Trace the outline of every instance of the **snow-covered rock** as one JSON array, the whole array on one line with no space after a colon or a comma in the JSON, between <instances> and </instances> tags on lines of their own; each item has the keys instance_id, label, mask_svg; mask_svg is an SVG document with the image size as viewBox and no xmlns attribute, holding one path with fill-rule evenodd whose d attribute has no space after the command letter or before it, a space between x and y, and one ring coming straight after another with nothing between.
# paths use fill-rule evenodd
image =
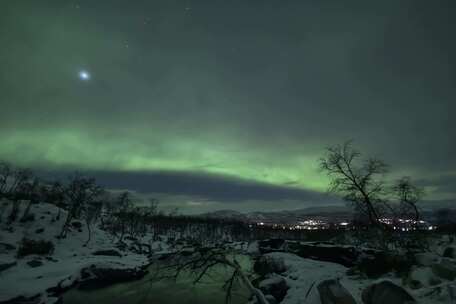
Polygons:
<instances>
[{"instance_id":1,"label":"snow-covered rock","mask_svg":"<svg viewBox=\"0 0 456 304\"><path fill-rule=\"evenodd\" d=\"M429 252L424 252L426 253L419 253L415 254L415 258L416 262L419 266L431 266L434 264L439 262L440 258L437 254Z\"/></svg>"},{"instance_id":2,"label":"snow-covered rock","mask_svg":"<svg viewBox=\"0 0 456 304\"><path fill-rule=\"evenodd\" d=\"M432 270L434 274L441 278L448 280L452 280L456 279L456 264L454 261L445 258L440 261L440 263L432 265Z\"/></svg>"},{"instance_id":3,"label":"snow-covered rock","mask_svg":"<svg viewBox=\"0 0 456 304\"><path fill-rule=\"evenodd\" d=\"M268 254L269 255L264 255L259 257L255 262L253 268L254 266L254 271L262 276L273 273L277 273L279 274L285 271L286 271L286 267L284 263L284 259L282 257Z\"/></svg>"},{"instance_id":4,"label":"snow-covered rock","mask_svg":"<svg viewBox=\"0 0 456 304\"><path fill-rule=\"evenodd\" d=\"M342 304L356 304L355 300L348 290L337 280L332 279L330 280L326 280L319 283L317 287L320 296L320 300L322 304L335 304L333 303Z\"/></svg>"},{"instance_id":5,"label":"snow-covered rock","mask_svg":"<svg viewBox=\"0 0 456 304\"><path fill-rule=\"evenodd\" d=\"M399 286L387 280L371 285L364 290L362 294L362 299L364 304L412 304L417 302L406 290Z\"/></svg>"},{"instance_id":6,"label":"snow-covered rock","mask_svg":"<svg viewBox=\"0 0 456 304\"><path fill-rule=\"evenodd\" d=\"M316 288L319 283L325 280L344 276L346 268L337 264L326 262L317 261L309 259L305 259L293 254L276 252L265 255L276 260L281 258L284 262L286 270L282 275L284 277L289 288L285 297L282 302L283 303L291 304L306 303L319 303L319 294Z\"/></svg>"},{"instance_id":7,"label":"snow-covered rock","mask_svg":"<svg viewBox=\"0 0 456 304\"><path fill-rule=\"evenodd\" d=\"M456 246L452 245L454 246L449 246L444 249L443 253L443 257L452 258L452 259L456 259Z\"/></svg>"},{"instance_id":8,"label":"snow-covered rock","mask_svg":"<svg viewBox=\"0 0 456 304\"><path fill-rule=\"evenodd\" d=\"M267 253L273 251L279 251L286 250L287 244L286 240L277 238L276 239L272 239L262 240L258 242L258 246L261 253Z\"/></svg>"},{"instance_id":9,"label":"snow-covered rock","mask_svg":"<svg viewBox=\"0 0 456 304\"><path fill-rule=\"evenodd\" d=\"M256 255L260 253L258 241L254 241L254 242L249 243L247 248L246 251L248 253L252 255Z\"/></svg>"},{"instance_id":10,"label":"snow-covered rock","mask_svg":"<svg viewBox=\"0 0 456 304\"><path fill-rule=\"evenodd\" d=\"M341 264L342 265L348 267L354 266L357 262L359 256L361 252L353 246L348 246L338 245L323 243L289 242L287 246L290 252L292 252L300 256L300 257Z\"/></svg>"},{"instance_id":11,"label":"snow-covered rock","mask_svg":"<svg viewBox=\"0 0 456 304\"><path fill-rule=\"evenodd\" d=\"M437 277L433 272L431 268L432 267L414 267L410 272L407 277L406 280L406 285L412 289L416 289L424 287L433 286L442 283L442 280Z\"/></svg>"},{"instance_id":12,"label":"snow-covered rock","mask_svg":"<svg viewBox=\"0 0 456 304\"><path fill-rule=\"evenodd\" d=\"M273 275L259 283L259 287L262 292L267 295L271 295L278 301L276 302L281 302L287 293L287 291L289 288L285 279L281 276L277 275Z\"/></svg>"}]
</instances>

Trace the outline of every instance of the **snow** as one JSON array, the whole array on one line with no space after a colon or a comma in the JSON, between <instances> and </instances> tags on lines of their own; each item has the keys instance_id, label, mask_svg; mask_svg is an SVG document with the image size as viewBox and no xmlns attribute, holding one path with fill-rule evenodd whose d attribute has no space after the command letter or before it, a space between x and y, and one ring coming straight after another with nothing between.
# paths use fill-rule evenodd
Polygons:
<instances>
[{"instance_id":1,"label":"snow","mask_svg":"<svg viewBox=\"0 0 456 304\"><path fill-rule=\"evenodd\" d=\"M82 245L87 241L87 231L83 225L82 232L75 230L70 231L65 239L57 239L65 217L65 213L62 209L60 220L55 220L58 210L54 205L43 203L32 206L31 212L35 215L35 220L24 223L16 222L12 224L13 232L0 230L0 242L10 244L19 247L20 240L25 237L35 240L42 240L53 241L55 248L53 254L49 256L52 260L42 256L32 255L21 258L15 258L16 250L4 251L0 252L0 264L17 260L17 265L0 272L0 302L20 296L28 298L41 294L45 302L52 303L56 298L46 298L46 290L55 286L68 287L80 280L81 270L94 265L101 268L126 269L137 269L148 264L148 257L129 252L121 257L109 256L97 256L92 253L99 250L113 249L113 244L110 235L96 227L92 227L92 239L86 248ZM26 263L38 259L44 265L33 268ZM44 228L43 232L39 233L35 232L40 228Z\"/></svg>"},{"instance_id":2,"label":"snow","mask_svg":"<svg viewBox=\"0 0 456 304\"><path fill-rule=\"evenodd\" d=\"M287 304L309 303L316 304L320 303L318 293L316 289L317 284L325 279L341 278L345 276L345 272L347 269L343 266L334 263L317 261L309 259L305 259L293 254L275 252L266 255L274 259L283 259L287 270L286 272L282 274L285 278L289 287L287 294L282 303ZM303 302L304 298L308 302Z\"/></svg>"},{"instance_id":3,"label":"snow","mask_svg":"<svg viewBox=\"0 0 456 304\"><path fill-rule=\"evenodd\" d=\"M388 280L397 285L401 286L414 297L418 303L425 304L435 304L450 303L450 290L455 287L453 282L445 282L439 292L432 292L432 288L437 286L430 286L435 282L436 278L429 267L416 267L411 274L413 278L423 282L425 287L417 290L412 290L402 285L402 279L390 274L377 279L369 279L358 276L350 276L346 273L348 268L338 264L302 258L296 255L288 253L274 252L266 255L274 259L282 259L284 260L287 271L280 275L285 278L288 285L290 287L285 298L281 303L286 304L321 304L318 291L316 287L321 282L328 279L336 279L349 291L358 303L362 303L361 296L363 290L370 285L384 280ZM278 277L272 277L259 284L270 284L269 280L274 280Z\"/></svg>"},{"instance_id":4,"label":"snow","mask_svg":"<svg viewBox=\"0 0 456 304\"><path fill-rule=\"evenodd\" d=\"M99 268L122 269L139 269L150 263L145 255L117 250L122 253L122 257L93 255L94 251L114 249L112 236L94 225L92 229L92 239L86 248L82 245L87 241L87 228L83 225L81 233L76 229L70 230L65 240L56 238L59 234L65 218L65 211L61 210L60 220L55 220L59 208L49 204L43 203L32 206L31 213L35 214L35 220L23 223L13 222L12 231L8 231L4 219L0 219L0 242L16 246L16 250L9 250L0 246L0 264L16 262L18 264L0 272L0 302L20 296L28 298L39 295L44 303L54 303L59 299L48 293L48 289L58 286L62 288L70 287L81 280L81 271L94 265ZM270 284L283 277L289 287L282 304L321 304L317 288L320 282L329 279L337 279L351 293L358 303L362 303L361 294L366 287L382 280L389 280L398 285L403 287L422 304L433 304L450 303L452 295L456 294L455 283L436 277L432 270L432 265L442 260L440 254L449 244L438 239L438 244L433 245L433 253L417 254L417 264L412 270L407 279L422 282L422 287L412 291L400 277L389 274L375 280L362 277L347 275L347 268L338 264L302 258L290 253L276 252L265 254L273 259L283 260L286 271L279 276L266 278L261 284ZM52 241L55 246L53 254L46 257L35 255L18 258L15 255L20 242L24 237L36 240ZM154 253L165 253L175 250L194 249L183 244L172 248L163 235L161 241L151 241L151 236L145 236ZM258 242L249 243L241 242L234 242L228 245L234 249L241 250L254 255L258 254ZM26 263L37 259L44 264L34 268ZM335 246L330 244L318 244L325 246ZM2 214L8 214L7 208Z\"/></svg>"},{"instance_id":5,"label":"snow","mask_svg":"<svg viewBox=\"0 0 456 304\"><path fill-rule=\"evenodd\" d=\"M248 254L256 255L260 253L258 241L254 241L254 242L249 243L246 250Z\"/></svg>"}]
</instances>

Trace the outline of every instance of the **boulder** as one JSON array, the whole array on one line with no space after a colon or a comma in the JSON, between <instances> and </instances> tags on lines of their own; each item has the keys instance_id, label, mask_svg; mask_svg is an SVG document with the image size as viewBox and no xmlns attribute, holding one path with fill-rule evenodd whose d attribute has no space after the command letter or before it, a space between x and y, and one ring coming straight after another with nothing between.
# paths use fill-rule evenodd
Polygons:
<instances>
[{"instance_id":1,"label":"boulder","mask_svg":"<svg viewBox=\"0 0 456 304\"><path fill-rule=\"evenodd\" d=\"M338 280L330 279L332 280L326 280L319 283L317 287L320 297L321 304L356 304L356 302L352 295L350 294Z\"/></svg>"},{"instance_id":2,"label":"boulder","mask_svg":"<svg viewBox=\"0 0 456 304\"><path fill-rule=\"evenodd\" d=\"M99 250L92 253L93 255L104 256L115 256L120 257L123 255L120 252L114 249L110 249L106 250Z\"/></svg>"},{"instance_id":3,"label":"boulder","mask_svg":"<svg viewBox=\"0 0 456 304\"><path fill-rule=\"evenodd\" d=\"M437 276L444 279L448 280L452 280L456 279L456 264L452 261L448 259L441 259L440 263L432 265L432 272Z\"/></svg>"},{"instance_id":4,"label":"boulder","mask_svg":"<svg viewBox=\"0 0 456 304\"><path fill-rule=\"evenodd\" d=\"M439 262L439 256L435 254L426 252L427 253L419 253L415 254L415 258L417 265L422 266L430 266L434 264Z\"/></svg>"},{"instance_id":5,"label":"boulder","mask_svg":"<svg viewBox=\"0 0 456 304\"><path fill-rule=\"evenodd\" d=\"M371 285L364 289L362 293L362 300L364 304L413 304L417 303L415 299L404 289L400 286L396 285L389 281L383 281L378 283Z\"/></svg>"},{"instance_id":6,"label":"boulder","mask_svg":"<svg viewBox=\"0 0 456 304\"><path fill-rule=\"evenodd\" d=\"M76 229L79 230L81 230L83 225L82 222L78 221L73 221L72 223L71 221L71 226Z\"/></svg>"},{"instance_id":7,"label":"boulder","mask_svg":"<svg viewBox=\"0 0 456 304\"><path fill-rule=\"evenodd\" d=\"M142 268L128 269L122 269L100 268L93 265L92 266L81 271L81 277L83 280L78 287L79 289L86 290L96 289L104 287L111 285L115 283L126 282L135 280L140 279L148 272Z\"/></svg>"},{"instance_id":8,"label":"boulder","mask_svg":"<svg viewBox=\"0 0 456 304\"><path fill-rule=\"evenodd\" d=\"M52 257L45 257L46 260L53 262L58 262L58 260Z\"/></svg>"},{"instance_id":9,"label":"boulder","mask_svg":"<svg viewBox=\"0 0 456 304\"><path fill-rule=\"evenodd\" d=\"M277 273L279 274L284 272L287 270L283 259L266 255L263 255L258 258L255 262L253 267L255 272L262 276L273 273Z\"/></svg>"},{"instance_id":10,"label":"boulder","mask_svg":"<svg viewBox=\"0 0 456 304\"><path fill-rule=\"evenodd\" d=\"M456 248L455 246L451 246L446 248L445 249L443 252L443 257L449 258L456 259Z\"/></svg>"},{"instance_id":11,"label":"boulder","mask_svg":"<svg viewBox=\"0 0 456 304\"><path fill-rule=\"evenodd\" d=\"M418 288L433 286L442 283L442 280L437 277L432 271L431 267L414 267L409 273L404 283L412 289L420 289Z\"/></svg>"},{"instance_id":12,"label":"boulder","mask_svg":"<svg viewBox=\"0 0 456 304\"><path fill-rule=\"evenodd\" d=\"M275 238L277 239L271 239L263 240L258 242L258 246L261 253L268 253L268 252L284 250L285 249L286 241L283 239Z\"/></svg>"},{"instance_id":13,"label":"boulder","mask_svg":"<svg viewBox=\"0 0 456 304\"><path fill-rule=\"evenodd\" d=\"M274 276L260 282L259 284L259 288L264 294L271 295L279 302L281 302L286 295L289 288L284 278L280 276Z\"/></svg>"},{"instance_id":14,"label":"boulder","mask_svg":"<svg viewBox=\"0 0 456 304\"><path fill-rule=\"evenodd\" d=\"M38 255L45 255L52 254L54 250L54 245L51 241L39 240L34 240L25 238L21 240L20 245L17 252L17 256L20 257L24 257L24 256L37 254Z\"/></svg>"},{"instance_id":15,"label":"boulder","mask_svg":"<svg viewBox=\"0 0 456 304\"><path fill-rule=\"evenodd\" d=\"M346 267L351 267L357 264L359 253L355 247L347 246L338 246L329 244L313 243L304 243L290 242L288 245L289 251L301 257L306 258L323 261L331 262L335 263L340 264Z\"/></svg>"},{"instance_id":16,"label":"boulder","mask_svg":"<svg viewBox=\"0 0 456 304\"><path fill-rule=\"evenodd\" d=\"M256 255L260 253L259 249L259 245L258 241L255 241L253 242L248 245L247 252L252 255Z\"/></svg>"},{"instance_id":17,"label":"boulder","mask_svg":"<svg viewBox=\"0 0 456 304\"><path fill-rule=\"evenodd\" d=\"M387 273L391 272L395 272L399 274L407 274L410 270L414 263L414 257L409 258L405 256L395 255L388 254L384 252L379 252L373 251L368 253L363 253L359 258L358 262L356 266L357 270L363 273L369 278L377 278Z\"/></svg>"},{"instance_id":18,"label":"boulder","mask_svg":"<svg viewBox=\"0 0 456 304\"><path fill-rule=\"evenodd\" d=\"M30 267L34 268L39 267L43 265L43 262L39 260L35 259L33 260L27 262L27 263Z\"/></svg>"}]
</instances>

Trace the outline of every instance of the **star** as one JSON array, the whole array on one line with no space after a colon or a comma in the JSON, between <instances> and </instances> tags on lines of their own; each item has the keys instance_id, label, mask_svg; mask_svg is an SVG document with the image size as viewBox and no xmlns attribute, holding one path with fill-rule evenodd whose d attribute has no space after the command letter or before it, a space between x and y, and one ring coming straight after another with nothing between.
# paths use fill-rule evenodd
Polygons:
<instances>
[{"instance_id":1,"label":"star","mask_svg":"<svg viewBox=\"0 0 456 304\"><path fill-rule=\"evenodd\" d=\"M79 78L84 81L86 81L90 80L91 77L89 72L85 71L86 70L81 70L79 73Z\"/></svg>"}]
</instances>

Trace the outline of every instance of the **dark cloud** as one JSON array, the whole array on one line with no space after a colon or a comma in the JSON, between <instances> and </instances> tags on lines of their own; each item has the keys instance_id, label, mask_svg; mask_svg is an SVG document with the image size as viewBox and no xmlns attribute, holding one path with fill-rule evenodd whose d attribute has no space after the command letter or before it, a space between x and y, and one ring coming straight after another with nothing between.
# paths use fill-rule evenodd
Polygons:
<instances>
[{"instance_id":1,"label":"dark cloud","mask_svg":"<svg viewBox=\"0 0 456 304\"><path fill-rule=\"evenodd\" d=\"M421 179L417 180L417 184L423 187L429 187L433 188L433 192L438 194L445 195L451 195L456 198L456 174L444 174L433 178Z\"/></svg>"},{"instance_id":2,"label":"dark cloud","mask_svg":"<svg viewBox=\"0 0 456 304\"><path fill-rule=\"evenodd\" d=\"M336 198L329 195L318 192L285 186L275 185L228 177L221 175L206 174L195 172L167 172L163 171L155 172L120 172L98 171L89 171L83 173L89 176L96 178L99 183L108 188L113 189L128 189L136 192L145 194L152 193L159 193L203 198L207 200L224 203L244 203L248 201L276 201L278 205L283 200L301 201L304 204L313 203L318 204L323 202L328 205L342 202ZM40 173L43 177L52 179L54 177L63 178L72 174L65 171L53 172L45 171Z\"/></svg>"},{"instance_id":3,"label":"dark cloud","mask_svg":"<svg viewBox=\"0 0 456 304\"><path fill-rule=\"evenodd\" d=\"M456 76L455 3L451 0L435 2L417 0L368 2L364 1L143 1L83 1L49 1L6 1L0 4L0 99L0 135L36 131L76 130L101 145L109 140L110 147L107 159L116 158L116 139L123 145L120 153L134 154L141 147L150 147L149 160L166 155L174 159L174 143L198 141L211 148L223 146L227 160L237 159L238 152L256 154L248 162L262 161L258 167L286 163L300 155L318 155L324 146L352 138L366 153L384 158L395 170L409 172L418 180L440 175L445 177L433 179L435 186L452 193L446 177L456 170L455 120ZM211 158L205 166L198 160L188 173L133 173L128 175L112 172L99 175L119 187L123 182L133 189L198 194L227 201L249 199L314 198L315 193L286 188L303 183L294 176L273 186L202 174L206 168L227 165ZM26 143L12 152L0 145L0 158L7 156L18 162L25 158L22 154L42 156ZM77 80L77 71L82 68L90 70L93 80L84 83ZM97 158L88 164L96 169L104 169ZM52 164L57 167L64 163L64 153ZM193 145L188 154L197 154ZM51 142L65 139L45 138ZM49 151L58 150L50 143ZM74 157L83 164L85 159Z\"/></svg>"}]
</instances>

